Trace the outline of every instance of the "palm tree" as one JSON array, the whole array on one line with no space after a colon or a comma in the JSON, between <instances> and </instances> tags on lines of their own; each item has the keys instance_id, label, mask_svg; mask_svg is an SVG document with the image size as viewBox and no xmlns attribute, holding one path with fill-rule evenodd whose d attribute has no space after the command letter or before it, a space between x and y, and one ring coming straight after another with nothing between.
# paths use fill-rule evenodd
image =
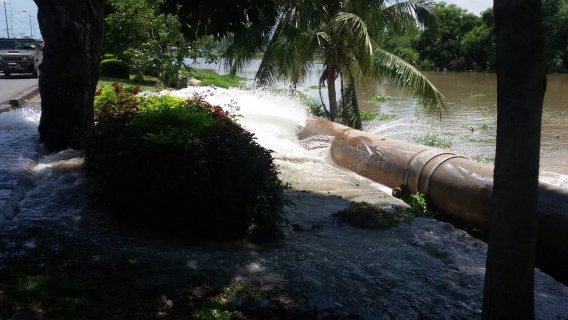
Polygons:
<instances>
[{"instance_id":1,"label":"palm tree","mask_svg":"<svg viewBox=\"0 0 568 320\"><path fill-rule=\"evenodd\" d=\"M387 33L400 32L411 29L417 23L422 24L433 21L429 2L420 1L380 0L282 0L278 3L279 15L255 80L258 85L269 85L280 80L290 80L292 89L302 82L317 58L323 58L324 69L320 78L320 88L327 85L329 101L329 111L325 109L330 120L336 121L340 118L344 124L360 129L361 124L355 88L355 84L364 84L374 81L388 81L417 97L428 112L441 116L445 110L445 100L441 93L415 68L400 58L380 48L380 44ZM245 55L234 54L243 50L229 49L225 55L233 73L243 65ZM340 79L340 90L341 98L338 103L336 96L337 89L335 82ZM247 48L253 48L255 43L249 43ZM242 49L245 44L234 44Z\"/></svg>"}]
</instances>

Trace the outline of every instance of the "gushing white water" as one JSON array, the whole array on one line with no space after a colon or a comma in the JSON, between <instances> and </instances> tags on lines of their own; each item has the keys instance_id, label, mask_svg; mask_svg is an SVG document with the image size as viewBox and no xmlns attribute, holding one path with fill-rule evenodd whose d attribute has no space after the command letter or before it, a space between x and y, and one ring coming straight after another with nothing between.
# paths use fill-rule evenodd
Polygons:
<instances>
[{"instance_id":1,"label":"gushing white water","mask_svg":"<svg viewBox=\"0 0 568 320\"><path fill-rule=\"evenodd\" d=\"M222 106L226 110L234 112L242 116L238 121L248 130L255 133L259 143L266 148L273 150L280 154L306 156L304 149L300 146L297 135L300 128L304 126L308 116L307 109L296 100L282 95L275 95L263 90L250 91L231 89L200 87L191 87L183 90L170 92L171 95L189 98L198 95L204 97L210 104Z\"/></svg>"},{"instance_id":2,"label":"gushing white water","mask_svg":"<svg viewBox=\"0 0 568 320\"><path fill-rule=\"evenodd\" d=\"M282 175L296 188L312 188L320 184L322 192L331 192L339 189L340 194L346 196L354 196L367 188L375 190L385 190L385 187L361 177L350 171L337 166L331 158L329 148L333 137L321 135L299 141L298 134L308 119L308 110L298 99L281 94L277 94L264 90L247 90L201 87L190 87L179 91L161 92L181 97L188 98L198 95L213 105L218 105L241 116L236 119L245 128L254 133L258 143L267 149L272 150Z\"/></svg>"}]
</instances>

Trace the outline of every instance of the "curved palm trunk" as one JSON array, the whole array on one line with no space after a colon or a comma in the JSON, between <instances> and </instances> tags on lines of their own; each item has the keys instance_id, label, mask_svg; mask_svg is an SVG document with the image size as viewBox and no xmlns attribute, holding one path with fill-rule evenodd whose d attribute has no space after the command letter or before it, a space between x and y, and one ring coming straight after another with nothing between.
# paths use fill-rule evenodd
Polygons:
<instances>
[{"instance_id":1,"label":"curved palm trunk","mask_svg":"<svg viewBox=\"0 0 568 320\"><path fill-rule=\"evenodd\" d=\"M40 138L47 148L53 151L76 147L80 145L79 137L92 125L94 112L93 107L94 96L99 75L103 35L103 6L106 0L34 0L38 7L38 21L45 42L43 62L40 67L39 86L42 101L41 106L42 110L39 128Z\"/></svg>"},{"instance_id":2,"label":"curved palm trunk","mask_svg":"<svg viewBox=\"0 0 568 320\"><path fill-rule=\"evenodd\" d=\"M542 109L546 83L544 52L544 39L542 29L541 0L495 0L494 5L497 46L497 79L498 107L496 159L494 172L493 207L488 245L482 319L534 319L534 280L539 163Z\"/></svg>"},{"instance_id":3,"label":"curved palm trunk","mask_svg":"<svg viewBox=\"0 0 568 320\"><path fill-rule=\"evenodd\" d=\"M330 121L337 121L338 115L338 107L336 97L336 90L335 83L336 77L335 73L332 68L328 68L327 82L330 113L329 115Z\"/></svg>"}]
</instances>

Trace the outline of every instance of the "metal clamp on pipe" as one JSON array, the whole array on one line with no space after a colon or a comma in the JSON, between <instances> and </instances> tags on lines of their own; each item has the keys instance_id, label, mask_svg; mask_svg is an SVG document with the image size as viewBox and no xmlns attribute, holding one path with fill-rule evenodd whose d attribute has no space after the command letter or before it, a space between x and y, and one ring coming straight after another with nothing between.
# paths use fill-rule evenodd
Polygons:
<instances>
[{"instance_id":1,"label":"metal clamp on pipe","mask_svg":"<svg viewBox=\"0 0 568 320\"><path fill-rule=\"evenodd\" d=\"M410 193L416 193L422 191L423 194L427 195L428 193L429 184L431 177L439 166L446 161L453 158L466 158L438 149L425 149L415 154L410 160L406 167L402 177L402 185L406 187ZM428 172L423 190L420 190L419 186L420 178L423 170L429 162L439 156L443 156L437 160Z\"/></svg>"}]
</instances>

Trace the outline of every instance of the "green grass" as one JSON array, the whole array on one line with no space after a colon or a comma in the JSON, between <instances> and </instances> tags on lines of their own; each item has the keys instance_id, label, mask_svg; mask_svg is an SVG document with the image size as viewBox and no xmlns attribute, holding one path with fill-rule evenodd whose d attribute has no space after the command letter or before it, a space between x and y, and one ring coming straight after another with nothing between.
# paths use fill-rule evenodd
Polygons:
<instances>
[{"instance_id":1,"label":"green grass","mask_svg":"<svg viewBox=\"0 0 568 320\"><path fill-rule=\"evenodd\" d=\"M209 85L226 88L235 87L242 87L244 84L246 79L238 76L220 75L216 73L206 72L195 70L192 75L195 78L201 81L201 86L207 86ZM135 75L131 74L129 79L124 79L104 77L100 77L97 86L99 88L112 85L115 82L127 86L139 86L143 90L155 91L165 89L165 88L156 77L144 76L144 80L141 82L134 80Z\"/></svg>"},{"instance_id":2,"label":"green grass","mask_svg":"<svg viewBox=\"0 0 568 320\"><path fill-rule=\"evenodd\" d=\"M224 88L239 87L244 86L246 79L242 77L230 75L220 75L216 73L199 71L200 70L196 70L192 72L192 76L197 79L201 81L200 86L208 86L210 85Z\"/></svg>"},{"instance_id":3,"label":"green grass","mask_svg":"<svg viewBox=\"0 0 568 320\"><path fill-rule=\"evenodd\" d=\"M468 97L472 98L479 97L484 97L485 95L486 94L478 93L468 93Z\"/></svg>"},{"instance_id":4,"label":"green grass","mask_svg":"<svg viewBox=\"0 0 568 320\"><path fill-rule=\"evenodd\" d=\"M414 140L416 143L427 146L439 148L450 148L453 144L452 140L447 138L441 137L440 134L429 133L425 133L425 134L415 137Z\"/></svg>"}]
</instances>

